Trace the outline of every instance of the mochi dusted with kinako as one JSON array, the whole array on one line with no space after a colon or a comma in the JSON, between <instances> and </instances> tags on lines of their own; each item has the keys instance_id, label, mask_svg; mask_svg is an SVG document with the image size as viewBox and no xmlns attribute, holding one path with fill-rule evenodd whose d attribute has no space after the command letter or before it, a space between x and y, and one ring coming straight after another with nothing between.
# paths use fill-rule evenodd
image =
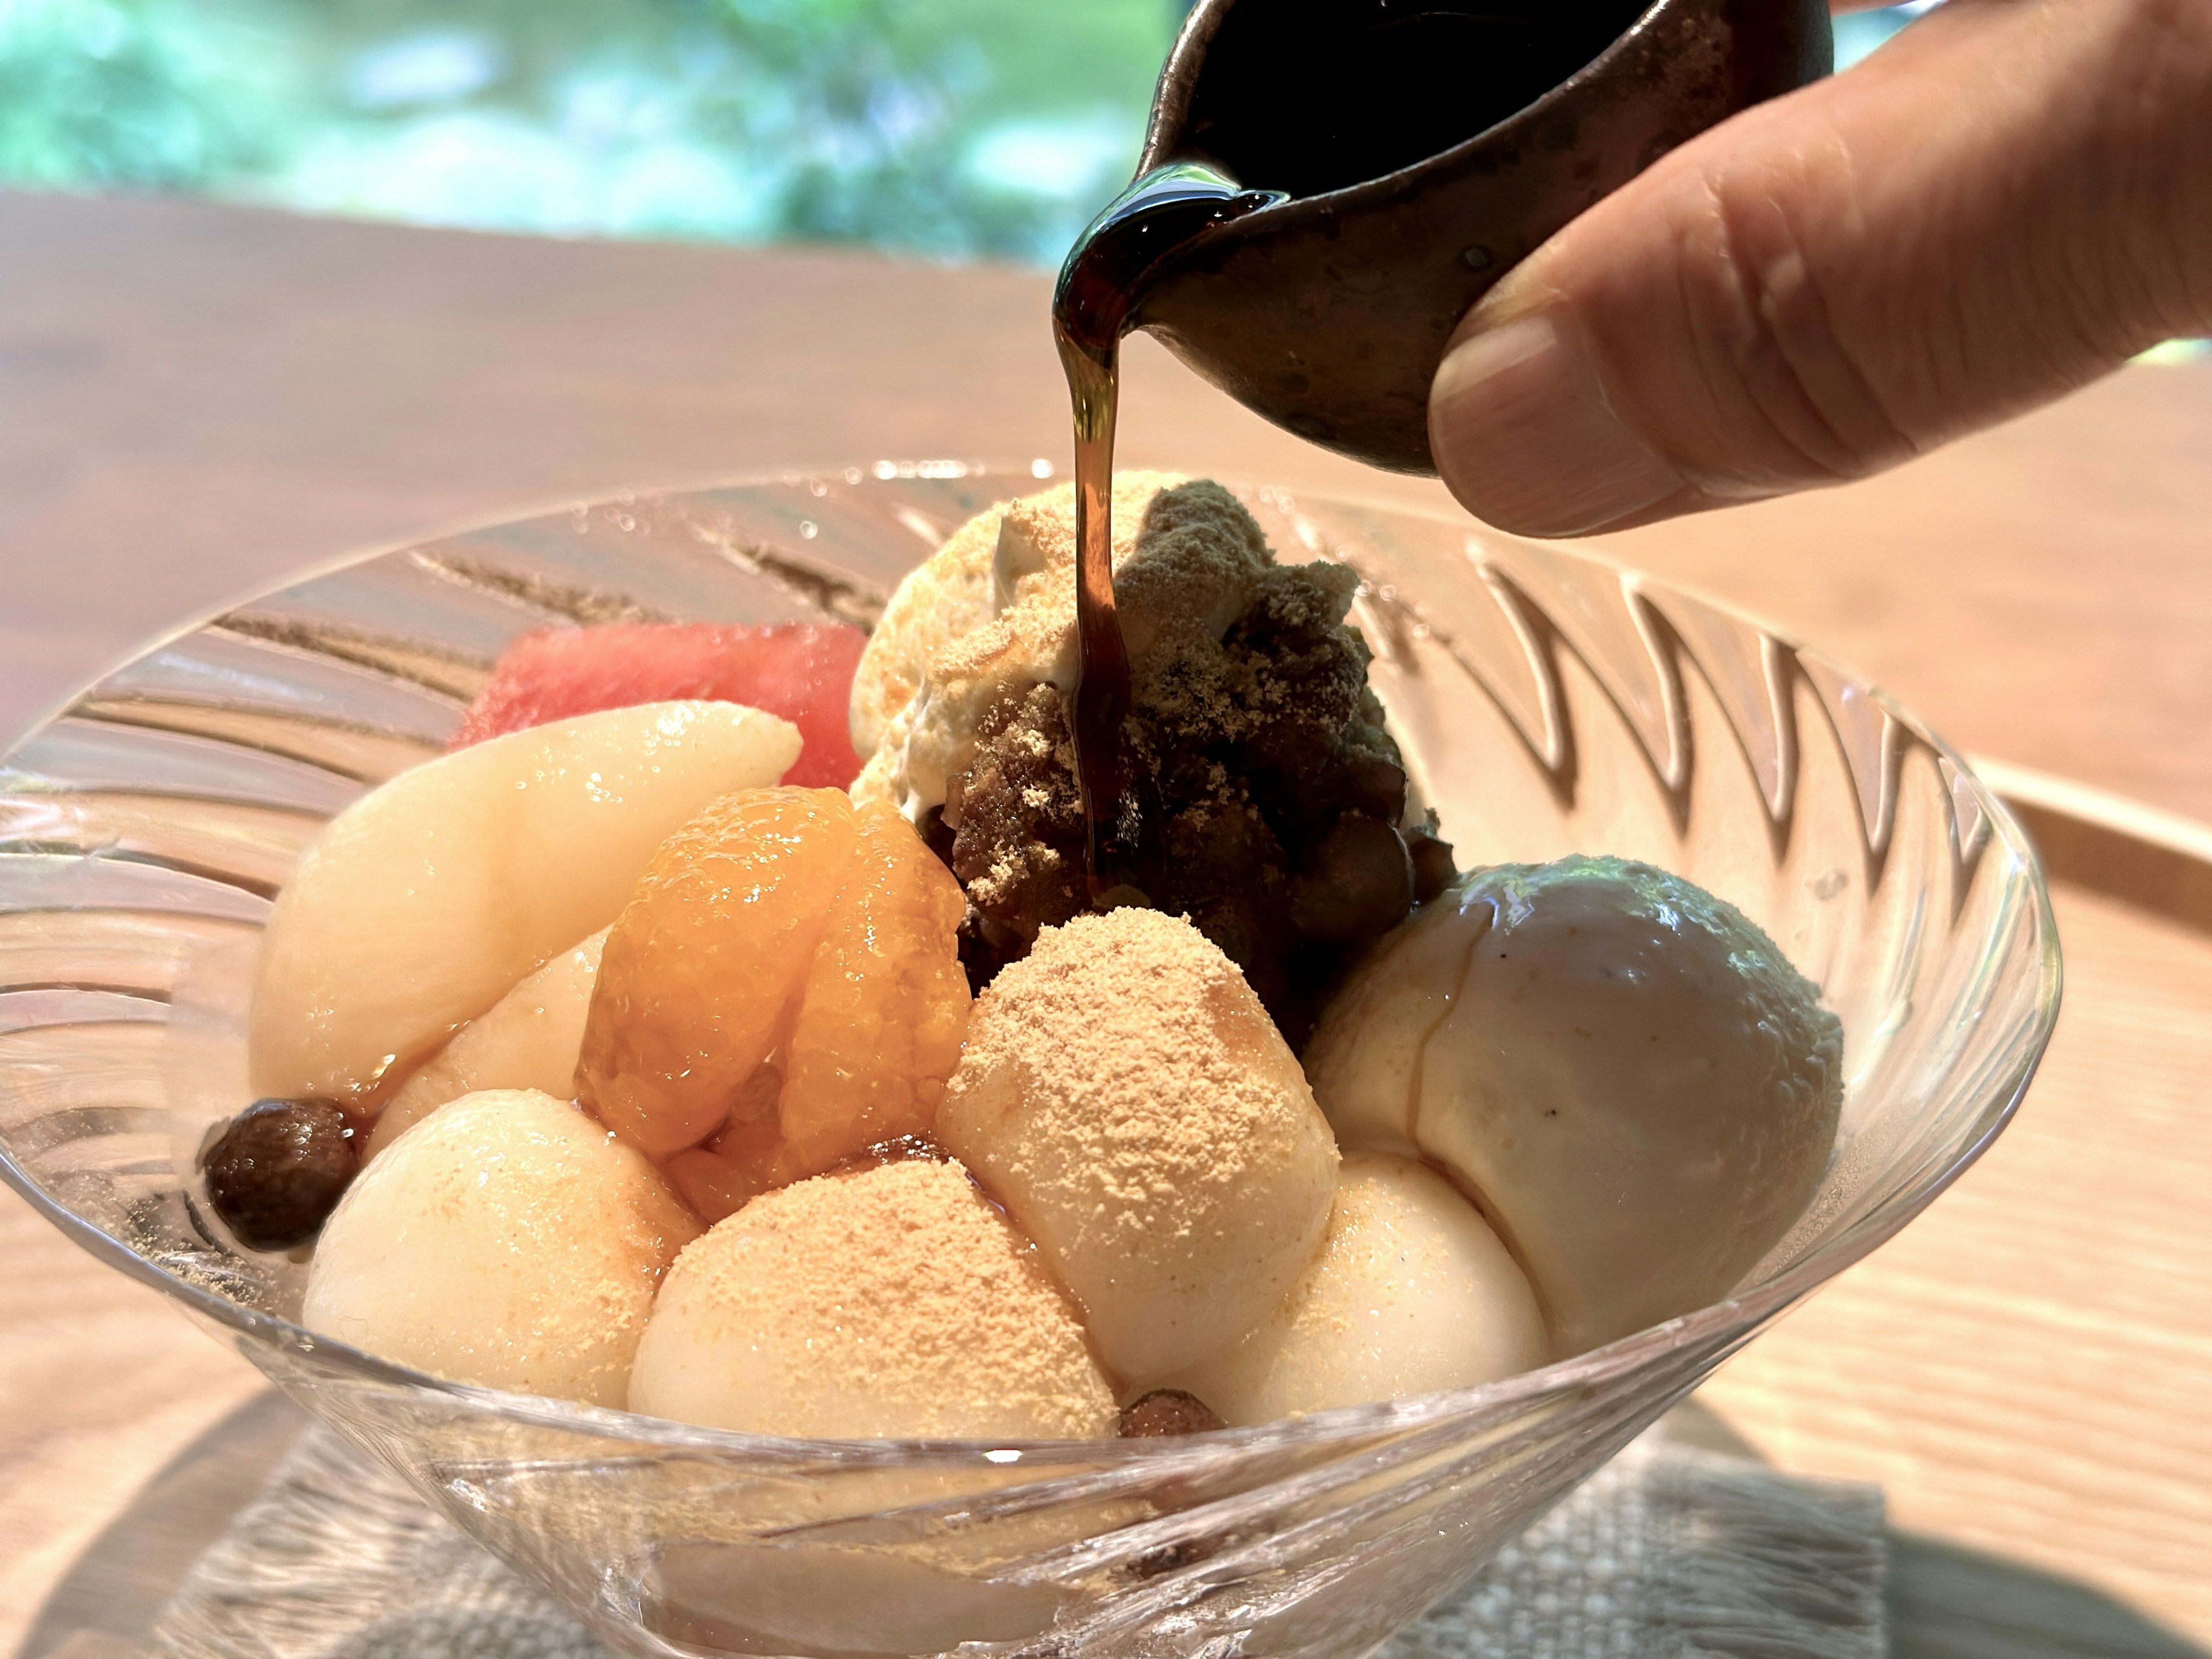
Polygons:
<instances>
[{"instance_id":1,"label":"mochi dusted with kinako","mask_svg":"<svg viewBox=\"0 0 2212 1659\"><path fill-rule=\"evenodd\" d=\"M639 1346L628 1400L633 1411L744 1432L800 1436L1093 1439L1114 1433L1115 1401L1074 1310L1027 1241L956 1164L915 1158L805 1180L759 1196L685 1249L672 1268Z\"/></svg>"},{"instance_id":2,"label":"mochi dusted with kinako","mask_svg":"<svg viewBox=\"0 0 2212 1659\"><path fill-rule=\"evenodd\" d=\"M1131 906L1042 930L1032 953L997 976L975 1004L964 1049L937 1119L936 1135L1036 1242L1043 1259L1083 1310L1091 1340L1108 1369L1132 1388L1152 1385L1234 1343L1259 1324L1294 1286L1322 1241L1336 1188L1337 1150L1297 1061L1235 964L1185 920Z\"/></svg>"},{"instance_id":3,"label":"mochi dusted with kinako","mask_svg":"<svg viewBox=\"0 0 2212 1659\"><path fill-rule=\"evenodd\" d=\"M844 787L860 770L848 731L847 710L854 671L866 641L860 629L842 624L799 623L774 624L629 623L584 628L542 629L521 635L509 644L447 745L457 750L491 737L583 714L659 701L710 700L742 704L778 715L797 726L804 742L799 757L784 781L799 786Z\"/></svg>"}]
</instances>

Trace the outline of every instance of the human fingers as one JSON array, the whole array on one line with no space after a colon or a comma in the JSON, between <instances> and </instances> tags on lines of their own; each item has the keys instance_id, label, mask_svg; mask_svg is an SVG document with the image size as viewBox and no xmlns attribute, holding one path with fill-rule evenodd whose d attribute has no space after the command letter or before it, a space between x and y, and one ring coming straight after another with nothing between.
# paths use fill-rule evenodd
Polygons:
<instances>
[{"instance_id":1,"label":"human fingers","mask_svg":"<svg viewBox=\"0 0 2212 1659\"><path fill-rule=\"evenodd\" d=\"M1467 318L1436 374L1430 409L1431 445L1443 479L1472 512L1504 527L1542 535L1585 533L1865 475L2071 389L2165 337L2212 330L2212 6L2201 0L1948 0L1854 69L1739 116L1682 147L1574 222L1500 283Z\"/></svg>"}]
</instances>

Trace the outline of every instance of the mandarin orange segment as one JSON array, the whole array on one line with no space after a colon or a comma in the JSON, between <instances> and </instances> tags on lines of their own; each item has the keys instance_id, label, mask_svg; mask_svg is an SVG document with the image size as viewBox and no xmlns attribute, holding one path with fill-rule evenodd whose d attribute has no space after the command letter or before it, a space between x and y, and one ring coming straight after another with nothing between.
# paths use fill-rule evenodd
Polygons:
<instances>
[{"instance_id":1,"label":"mandarin orange segment","mask_svg":"<svg viewBox=\"0 0 2212 1659\"><path fill-rule=\"evenodd\" d=\"M577 1076L580 1096L614 1132L657 1158L694 1146L721 1128L747 1082L781 1042L830 911L853 869L858 824L848 796L839 790L778 787L736 792L713 803L659 847L609 934L589 1010Z\"/></svg>"},{"instance_id":2,"label":"mandarin orange segment","mask_svg":"<svg viewBox=\"0 0 2212 1659\"><path fill-rule=\"evenodd\" d=\"M805 983L799 1014L784 1048L779 1114L784 1142L801 1176L816 1174L877 1142L930 1131L945 1085L959 1058L971 1000L956 939L965 904L957 882L902 817L878 803L860 810L852 873L832 909Z\"/></svg>"}]
</instances>

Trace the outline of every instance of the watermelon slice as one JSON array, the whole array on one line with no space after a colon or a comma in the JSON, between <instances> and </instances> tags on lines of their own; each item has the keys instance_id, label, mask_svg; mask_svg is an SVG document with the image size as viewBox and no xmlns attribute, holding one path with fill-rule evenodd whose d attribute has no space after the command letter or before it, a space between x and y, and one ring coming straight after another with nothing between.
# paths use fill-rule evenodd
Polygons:
<instances>
[{"instance_id":1,"label":"watermelon slice","mask_svg":"<svg viewBox=\"0 0 2212 1659\"><path fill-rule=\"evenodd\" d=\"M848 715L851 682L866 640L860 629L840 624L789 623L769 625L624 623L588 628L543 629L522 635L510 643L447 745L455 750L496 735L587 713L658 701L704 699L746 704L781 716L798 726L805 746L784 782L807 787L845 787L857 775L860 764L850 741Z\"/></svg>"}]
</instances>

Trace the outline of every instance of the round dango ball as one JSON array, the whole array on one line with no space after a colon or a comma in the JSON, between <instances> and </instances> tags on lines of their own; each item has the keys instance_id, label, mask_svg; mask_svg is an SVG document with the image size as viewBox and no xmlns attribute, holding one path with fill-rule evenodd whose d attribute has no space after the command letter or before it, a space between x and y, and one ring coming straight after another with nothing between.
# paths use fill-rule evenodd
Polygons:
<instances>
[{"instance_id":1,"label":"round dango ball","mask_svg":"<svg viewBox=\"0 0 2212 1659\"><path fill-rule=\"evenodd\" d=\"M1005 968L975 1002L963 1054L939 1112L936 1133L1036 1243L1054 1274L1079 1304L1100 1358L1126 1389L1141 1389L1207 1358L1257 1327L1304 1273L1324 1233L1335 1190L1336 1147L1297 1061L1236 965L1186 921L1129 907L1044 929L1027 958Z\"/></svg>"},{"instance_id":2,"label":"round dango ball","mask_svg":"<svg viewBox=\"0 0 2212 1659\"><path fill-rule=\"evenodd\" d=\"M324 1226L312 1265L301 1318L311 1328L383 1358L459 1382L620 1407L626 1397L631 1361L665 1271L700 1226L644 1157L568 1103L533 1091L489 1091L451 1103L416 1125L360 1173Z\"/></svg>"},{"instance_id":3,"label":"round dango ball","mask_svg":"<svg viewBox=\"0 0 2212 1659\"><path fill-rule=\"evenodd\" d=\"M1115 1432L1115 1400L1086 1347L1079 1322L1028 1244L954 1163L915 1158L808 1179L756 1197L685 1249L669 1274L638 1350L628 1402L638 1413L740 1431L802 1437L1092 1438Z\"/></svg>"},{"instance_id":4,"label":"round dango ball","mask_svg":"<svg viewBox=\"0 0 2212 1659\"><path fill-rule=\"evenodd\" d=\"M1233 1425L1253 1425L1297 1413L1476 1385L1537 1367L1548 1358L1548 1337L1528 1279L1478 1212L1443 1178L1420 1164L1386 1155L1355 1153L1345 1157L1328 1230L1316 1261L1284 1303L1246 1340L1183 1376L1179 1383Z\"/></svg>"}]
</instances>

